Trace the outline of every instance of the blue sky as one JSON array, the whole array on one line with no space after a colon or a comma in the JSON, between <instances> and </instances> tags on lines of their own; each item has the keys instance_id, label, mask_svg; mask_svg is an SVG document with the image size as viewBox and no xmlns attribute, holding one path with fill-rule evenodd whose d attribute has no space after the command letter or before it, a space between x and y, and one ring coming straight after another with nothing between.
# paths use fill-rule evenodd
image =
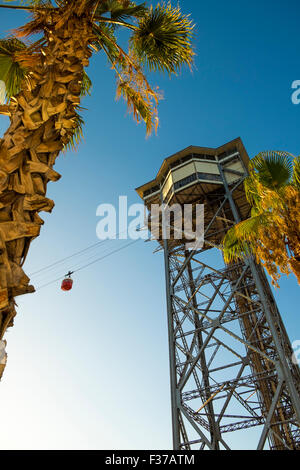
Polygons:
<instances>
[{"instance_id":1,"label":"blue sky","mask_svg":"<svg viewBox=\"0 0 300 470\"><path fill-rule=\"evenodd\" d=\"M134 189L154 177L164 158L190 145L216 147L240 135L251 158L264 149L285 150L299 155L300 106L291 103L292 82L300 79L299 46L299 1L293 0L287 2L276 0L233 0L209 2L180 0L183 11L191 14L197 26L196 49L196 66L192 75L187 71L170 81L168 77L151 76L150 80L164 90L164 99L160 105L160 124L158 135L145 140L145 127L136 125L126 113L125 103L115 101L114 77L101 54L92 58L89 72L94 84L91 97L84 99L85 139L76 152L60 156L54 169L63 175L58 183L49 183L47 195L55 200L56 206L52 214L41 214L45 222L40 237L32 243L25 267L25 272L30 273L96 242L97 206L102 203L116 204L120 195L127 195L130 203L140 202ZM18 313L14 327L7 332L8 364L0 388L0 399L2 404L0 448L5 449L111 449L165 449L171 447L171 436L167 329L162 255L153 253L156 244L140 242L74 275L74 289L68 294L61 292L58 283L18 299ZM300 338L299 302L300 289L291 277L280 282L281 289L274 292L292 342ZM27 14L0 10L1 35L5 36L10 29L22 24ZM128 242L111 241L75 261L78 265L119 247ZM37 287L64 274L73 267L71 263L66 263L47 274L31 278ZM6 118L0 117L0 133L4 132L8 122ZM246 444L233 436L234 448L242 448ZM249 447L254 432L249 430Z\"/></svg>"}]
</instances>

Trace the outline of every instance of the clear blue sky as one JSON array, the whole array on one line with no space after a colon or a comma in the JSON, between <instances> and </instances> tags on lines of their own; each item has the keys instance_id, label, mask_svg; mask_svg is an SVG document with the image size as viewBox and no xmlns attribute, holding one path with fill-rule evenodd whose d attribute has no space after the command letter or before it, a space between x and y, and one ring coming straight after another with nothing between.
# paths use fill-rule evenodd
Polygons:
<instances>
[{"instance_id":1,"label":"clear blue sky","mask_svg":"<svg viewBox=\"0 0 300 470\"><path fill-rule=\"evenodd\" d=\"M134 188L153 178L164 158L189 145L216 147L236 137L241 137L251 157L263 149L280 149L299 154L300 107L291 103L291 83L300 78L299 51L300 47L299 24L300 7L298 0L232 0L209 2L180 0L183 11L191 14L197 25L196 68L192 75L187 70L171 82L167 77L151 76L151 81L163 88L165 97L160 106L160 124L158 135L145 140L145 127L136 125L126 113L125 104L115 101L114 77L101 54L92 59L89 72L94 84L91 97L85 98L85 140L75 154L69 153L59 158L55 169L63 175L61 181L48 185L48 196L56 201L56 206L52 214L41 214L46 222L38 239L32 243L25 269L28 274L96 242L96 208L101 203L116 203L120 195L127 195L130 202L139 202ZM171 447L169 380L166 313L162 254L153 254L156 245L141 242L75 275L74 289L68 294L60 292L59 283L18 299L18 313L14 327L7 332L8 364L0 386L1 418L0 448L5 449L110 449L165 449ZM292 278L281 281L281 288L275 295L292 341L300 339L299 313L300 289ZM24 21L25 13L0 10L1 36ZM37 286L62 275L74 266L68 263L46 275L32 279ZM89 256L101 256L105 250L118 248L128 242L113 241L78 260L76 264L85 263ZM1 116L0 133L4 133L8 120ZM243 448L245 443L236 438L233 446Z\"/></svg>"}]
</instances>

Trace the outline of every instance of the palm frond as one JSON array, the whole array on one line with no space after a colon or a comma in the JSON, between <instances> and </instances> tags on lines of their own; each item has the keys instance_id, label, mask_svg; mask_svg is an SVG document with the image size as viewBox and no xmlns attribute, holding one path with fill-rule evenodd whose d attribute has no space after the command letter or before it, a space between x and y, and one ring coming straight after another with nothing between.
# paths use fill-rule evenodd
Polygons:
<instances>
[{"instance_id":1,"label":"palm frond","mask_svg":"<svg viewBox=\"0 0 300 470\"><path fill-rule=\"evenodd\" d=\"M143 64L146 64L151 71L165 71L170 74L176 74L184 64L192 68L194 53L192 44L194 25L188 16L182 14L179 7L172 7L171 4L160 3L154 8L152 5L143 16L138 21L138 27L131 37L130 42L132 48Z\"/></svg>"},{"instance_id":2,"label":"palm frond","mask_svg":"<svg viewBox=\"0 0 300 470\"><path fill-rule=\"evenodd\" d=\"M272 190L277 190L285 186L290 182L293 172L293 157L289 152L275 151L266 151L260 153L251 161L249 166L250 172L265 187Z\"/></svg>"},{"instance_id":3,"label":"palm frond","mask_svg":"<svg viewBox=\"0 0 300 470\"><path fill-rule=\"evenodd\" d=\"M156 131L158 126L157 103L154 93L152 97L148 90L136 89L128 82L119 80L117 88L117 98L122 96L126 102L129 112L132 112L134 118L138 123L141 122L141 118L145 122L146 126L147 135L151 134L154 129ZM150 99L154 97L154 105L152 99Z\"/></svg>"},{"instance_id":4,"label":"palm frond","mask_svg":"<svg viewBox=\"0 0 300 470\"><path fill-rule=\"evenodd\" d=\"M255 243L243 240L237 235L236 230L236 225L227 232L223 240L223 245L222 249L225 263L230 263L251 255L254 248L254 244Z\"/></svg>"},{"instance_id":5,"label":"palm frond","mask_svg":"<svg viewBox=\"0 0 300 470\"><path fill-rule=\"evenodd\" d=\"M92 81L91 80L85 71L84 70L81 86L81 91L80 95L83 97L91 94Z\"/></svg>"},{"instance_id":6,"label":"palm frond","mask_svg":"<svg viewBox=\"0 0 300 470\"><path fill-rule=\"evenodd\" d=\"M16 54L24 51L27 47L23 42L15 38L9 38L0 40L0 79L5 83L6 95L6 99L7 101L13 96L17 94L20 90L22 81L25 76L25 70L16 60Z\"/></svg>"},{"instance_id":7,"label":"palm frond","mask_svg":"<svg viewBox=\"0 0 300 470\"><path fill-rule=\"evenodd\" d=\"M153 89L149 84L141 68L138 58L131 53L127 54L117 42L114 33L114 29L107 25L94 26L94 28L97 38L96 44L98 48L102 48L106 54L111 65L116 74L117 80L117 98L123 97L127 104L128 111L132 113L134 118L138 123L142 120L146 123L147 135L158 128L158 122L157 109L158 101L161 97L157 89Z\"/></svg>"},{"instance_id":8,"label":"palm frond","mask_svg":"<svg viewBox=\"0 0 300 470\"><path fill-rule=\"evenodd\" d=\"M296 156L294 162L293 175L292 179L291 184L298 189L299 192L300 190L300 156Z\"/></svg>"},{"instance_id":9,"label":"palm frond","mask_svg":"<svg viewBox=\"0 0 300 470\"><path fill-rule=\"evenodd\" d=\"M119 21L125 21L131 18L137 18L141 17L145 14L146 8L145 3L138 5L134 2L126 0L125 1L115 0L107 0L105 1L101 1L98 6L95 13L96 18L105 14L109 13L111 19Z\"/></svg>"},{"instance_id":10,"label":"palm frond","mask_svg":"<svg viewBox=\"0 0 300 470\"><path fill-rule=\"evenodd\" d=\"M259 186L258 182L253 173L254 172L250 172L250 175L246 178L244 182L244 186L246 197L248 201L251 205L258 206L261 200L262 196Z\"/></svg>"},{"instance_id":11,"label":"palm frond","mask_svg":"<svg viewBox=\"0 0 300 470\"><path fill-rule=\"evenodd\" d=\"M109 60L111 63L111 59L115 64L116 62L120 66L124 65L123 55L119 51L117 44L117 39L114 32L114 27L111 25L102 23L101 25L94 25L93 29L93 33L95 37L93 44L94 48L98 51L103 51L109 56Z\"/></svg>"},{"instance_id":12,"label":"palm frond","mask_svg":"<svg viewBox=\"0 0 300 470\"><path fill-rule=\"evenodd\" d=\"M271 215L265 212L263 213L256 213L259 211L255 210L252 212L253 216L237 224L227 232L223 240L223 249L225 262L230 262L248 256L254 252L260 239L260 231L263 227L266 229L272 220Z\"/></svg>"},{"instance_id":13,"label":"palm frond","mask_svg":"<svg viewBox=\"0 0 300 470\"><path fill-rule=\"evenodd\" d=\"M64 145L63 150L65 153L69 150L75 151L78 147L78 146L83 139L83 131L84 121L82 117L78 113L75 118L74 118L76 122L76 126L73 129L68 142Z\"/></svg>"},{"instance_id":14,"label":"palm frond","mask_svg":"<svg viewBox=\"0 0 300 470\"><path fill-rule=\"evenodd\" d=\"M235 226L235 233L238 238L244 241L256 241L259 237L259 230L264 227L265 229L272 220L271 215L265 212L257 214L258 211L255 211L256 215L254 215L248 219L245 220L239 223Z\"/></svg>"}]
</instances>

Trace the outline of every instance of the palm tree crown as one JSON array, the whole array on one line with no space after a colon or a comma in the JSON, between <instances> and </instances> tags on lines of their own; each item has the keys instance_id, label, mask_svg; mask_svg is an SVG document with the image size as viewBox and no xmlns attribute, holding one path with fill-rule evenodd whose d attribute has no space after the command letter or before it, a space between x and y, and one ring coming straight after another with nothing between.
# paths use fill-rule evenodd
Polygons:
<instances>
[{"instance_id":1,"label":"palm tree crown","mask_svg":"<svg viewBox=\"0 0 300 470\"><path fill-rule=\"evenodd\" d=\"M194 25L188 16L182 14L179 7L172 7L170 3L160 3L155 7L126 0L30 0L21 2L21 6L10 6L13 8L29 10L33 18L29 23L15 31L15 36L0 40L0 79L6 84L6 97L8 101L20 91L24 80L29 81L33 65L38 62L43 51L49 41L49 23L53 23L58 30L73 16L88 18L92 32L88 47L95 52L102 51L107 57L109 63L117 78L117 97L123 96L135 119L146 123L148 135L158 126L157 107L160 96L157 88L151 87L145 75L145 70L166 72L170 75L176 74L185 65L192 67L194 54L192 44ZM116 38L121 27L129 32L129 38L127 52L118 42ZM82 96L90 92L91 83L85 71L82 78ZM29 44L22 39L30 37L37 32L43 37ZM75 130L75 136L80 134L82 121L78 118ZM55 21L55 17L60 19Z\"/></svg>"},{"instance_id":2,"label":"palm tree crown","mask_svg":"<svg viewBox=\"0 0 300 470\"><path fill-rule=\"evenodd\" d=\"M268 151L259 153L249 164L249 175L245 181L245 190L247 198L252 207L250 218L241 222L230 229L224 238L223 242L224 260L229 263L239 258L255 253L257 261L263 264L272 278L274 284L278 286L278 280L280 276L278 269L284 274L288 274L292 271L300 282L300 158L286 152Z\"/></svg>"}]
</instances>

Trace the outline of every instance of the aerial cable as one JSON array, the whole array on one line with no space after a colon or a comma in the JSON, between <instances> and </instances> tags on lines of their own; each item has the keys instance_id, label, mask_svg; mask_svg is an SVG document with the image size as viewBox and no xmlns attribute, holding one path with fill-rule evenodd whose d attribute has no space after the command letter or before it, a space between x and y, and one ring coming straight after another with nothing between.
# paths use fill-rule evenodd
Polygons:
<instances>
[{"instance_id":1,"label":"aerial cable","mask_svg":"<svg viewBox=\"0 0 300 470\"><path fill-rule=\"evenodd\" d=\"M98 251L98 250L89 256L85 256L81 259L74 259L67 263L68 264L64 263L59 269L59 273L66 265L69 267L73 269L71 270L77 270L77 268L81 267L83 263L88 263L98 257L103 256L110 253L115 245L110 245L106 247L104 247ZM49 275L49 272L45 272L44 275ZM52 272L52 276L56 274L53 274Z\"/></svg>"},{"instance_id":2,"label":"aerial cable","mask_svg":"<svg viewBox=\"0 0 300 470\"><path fill-rule=\"evenodd\" d=\"M73 272L78 272L94 264L99 261L104 259L134 244L140 240L138 239L137 239L113 251L112 252L105 255L100 258L97 259L77 269Z\"/></svg>"},{"instance_id":3,"label":"aerial cable","mask_svg":"<svg viewBox=\"0 0 300 470\"><path fill-rule=\"evenodd\" d=\"M137 239L111 252L101 257L96 259L89 263L84 265L73 271L72 270L72 274L76 272L78 272L102 260L136 243L141 239ZM35 290L37 291L50 285L64 278L66 276L60 276L60 277L54 280L50 281L50 282L39 287Z\"/></svg>"},{"instance_id":4,"label":"aerial cable","mask_svg":"<svg viewBox=\"0 0 300 470\"><path fill-rule=\"evenodd\" d=\"M92 245L91 245L86 248L61 259L34 272L29 274L29 277L36 275L41 272L51 268L61 263L81 254L91 249L101 245L111 240L112 239L106 239L98 242ZM128 231L127 230L127 229L117 233L116 236L117 237L121 234ZM141 231L137 229L136 231Z\"/></svg>"},{"instance_id":5,"label":"aerial cable","mask_svg":"<svg viewBox=\"0 0 300 470\"><path fill-rule=\"evenodd\" d=\"M61 272L70 268L75 269L83 264L95 259L97 257L104 255L114 249L115 245L112 243L108 243L85 252L78 255L72 255L68 256L66 260L61 260L60 263L56 262L54 266L50 267L47 269L42 270L37 274L35 276L31 276L35 283L38 282L40 283L45 282L49 279L53 278L60 274Z\"/></svg>"}]
</instances>

